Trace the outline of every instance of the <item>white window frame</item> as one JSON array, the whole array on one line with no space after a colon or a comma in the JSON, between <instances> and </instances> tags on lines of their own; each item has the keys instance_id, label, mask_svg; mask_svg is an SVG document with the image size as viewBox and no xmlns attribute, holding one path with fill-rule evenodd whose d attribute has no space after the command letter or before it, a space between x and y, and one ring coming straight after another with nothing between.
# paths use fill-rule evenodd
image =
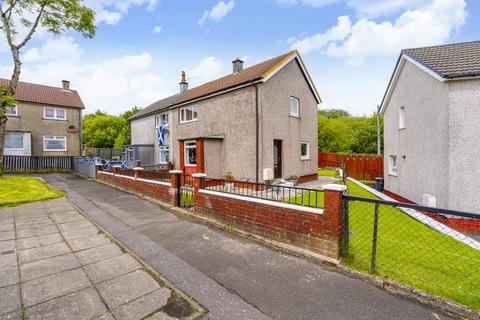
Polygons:
<instances>
[{"instance_id":1,"label":"white window frame","mask_svg":"<svg viewBox=\"0 0 480 320\"><path fill-rule=\"evenodd\" d=\"M43 136L43 151L46 152L62 152L67 151L67 141L66 136ZM46 146L46 140L64 140L65 142L65 148L63 149L47 149Z\"/></svg>"},{"instance_id":2,"label":"white window frame","mask_svg":"<svg viewBox=\"0 0 480 320\"><path fill-rule=\"evenodd\" d=\"M399 109L399 129L405 129L405 106L401 106Z\"/></svg>"},{"instance_id":3,"label":"white window frame","mask_svg":"<svg viewBox=\"0 0 480 320\"><path fill-rule=\"evenodd\" d=\"M389 170L389 175L396 176L398 176L398 163L397 161L398 159L396 155L390 155L388 159L389 163L388 172Z\"/></svg>"},{"instance_id":4,"label":"white window frame","mask_svg":"<svg viewBox=\"0 0 480 320\"><path fill-rule=\"evenodd\" d=\"M184 165L187 166L192 167L196 167L197 165L196 163L194 164L190 164L187 150L190 149L196 149L196 141L185 141L184 146ZM196 158L196 162L197 162L197 156Z\"/></svg>"},{"instance_id":5,"label":"white window frame","mask_svg":"<svg viewBox=\"0 0 480 320\"><path fill-rule=\"evenodd\" d=\"M5 135L5 150L12 151L21 151L25 150L25 140L24 142L25 134L22 132L6 132ZM14 134L21 135L22 137L22 148L7 148L6 143L7 139L7 135L11 135L9 134Z\"/></svg>"},{"instance_id":6,"label":"white window frame","mask_svg":"<svg viewBox=\"0 0 480 320\"><path fill-rule=\"evenodd\" d=\"M9 116L18 116L18 106L15 104L11 105L13 106L7 107L7 110L6 115ZM14 112L15 113L9 113L8 110L9 108L13 108Z\"/></svg>"},{"instance_id":7,"label":"white window frame","mask_svg":"<svg viewBox=\"0 0 480 320\"><path fill-rule=\"evenodd\" d=\"M309 160L310 158L310 146L309 142L301 142L300 147L301 156L301 160ZM307 151L306 155L302 155L302 146L305 145L306 145L306 149Z\"/></svg>"},{"instance_id":8,"label":"white window frame","mask_svg":"<svg viewBox=\"0 0 480 320\"><path fill-rule=\"evenodd\" d=\"M190 106L182 108L179 111L179 115L180 123L186 123L193 122L198 120L198 111L196 106ZM192 119L190 120L186 120L186 111L189 110L192 112Z\"/></svg>"},{"instance_id":9,"label":"white window frame","mask_svg":"<svg viewBox=\"0 0 480 320\"><path fill-rule=\"evenodd\" d=\"M162 123L168 126L169 122L169 114L167 113L163 113L155 116L155 127L158 128ZM162 119L163 117L163 121Z\"/></svg>"},{"instance_id":10,"label":"white window frame","mask_svg":"<svg viewBox=\"0 0 480 320\"><path fill-rule=\"evenodd\" d=\"M159 163L162 164L166 164L170 163L170 146L166 145L168 146L160 146L159 149ZM162 161L162 152L167 152L168 154L168 161Z\"/></svg>"},{"instance_id":11,"label":"white window frame","mask_svg":"<svg viewBox=\"0 0 480 320\"><path fill-rule=\"evenodd\" d=\"M290 99L290 116L299 118L300 116L300 103L298 98L291 96ZM292 102L295 101L297 106L296 114L295 112L292 112Z\"/></svg>"},{"instance_id":12,"label":"white window frame","mask_svg":"<svg viewBox=\"0 0 480 320\"><path fill-rule=\"evenodd\" d=\"M58 120L65 121L67 117L67 113L66 109L61 108L45 107L44 108L44 112L43 117L44 119L53 120ZM54 112L54 116L52 117L48 117L46 114L46 110L53 110ZM58 113L57 115L58 110L63 110L64 114L64 117L62 118L58 117Z\"/></svg>"}]
</instances>

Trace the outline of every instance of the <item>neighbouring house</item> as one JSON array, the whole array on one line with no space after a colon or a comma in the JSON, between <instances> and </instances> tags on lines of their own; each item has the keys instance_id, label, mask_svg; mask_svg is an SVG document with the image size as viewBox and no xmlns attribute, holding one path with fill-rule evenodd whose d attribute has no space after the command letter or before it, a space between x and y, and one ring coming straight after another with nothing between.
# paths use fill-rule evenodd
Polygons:
<instances>
[{"instance_id":1,"label":"neighbouring house","mask_svg":"<svg viewBox=\"0 0 480 320\"><path fill-rule=\"evenodd\" d=\"M61 87L55 87L23 82L19 82L14 98L18 103L12 107L7 108L6 136L4 150L4 155L39 156L77 156L81 154L81 121L84 105L77 91L71 90L69 81L64 80ZM0 79L0 85L7 85L10 80Z\"/></svg>"},{"instance_id":2,"label":"neighbouring house","mask_svg":"<svg viewBox=\"0 0 480 320\"><path fill-rule=\"evenodd\" d=\"M209 176L221 178L230 172L236 179L259 181L295 177L303 181L317 179L317 108L321 99L298 52L293 51L247 68L243 68L243 61L237 59L233 61L233 72L229 75L190 89L184 71L182 74L179 93L156 102L131 117L131 145L128 149L144 164L160 164L173 163L175 167L187 173L205 173Z\"/></svg>"},{"instance_id":3,"label":"neighbouring house","mask_svg":"<svg viewBox=\"0 0 480 320\"><path fill-rule=\"evenodd\" d=\"M381 105L381 112L384 116L385 189L417 203L460 210L480 212L480 200L478 194L480 187L480 41L402 50Z\"/></svg>"}]
</instances>

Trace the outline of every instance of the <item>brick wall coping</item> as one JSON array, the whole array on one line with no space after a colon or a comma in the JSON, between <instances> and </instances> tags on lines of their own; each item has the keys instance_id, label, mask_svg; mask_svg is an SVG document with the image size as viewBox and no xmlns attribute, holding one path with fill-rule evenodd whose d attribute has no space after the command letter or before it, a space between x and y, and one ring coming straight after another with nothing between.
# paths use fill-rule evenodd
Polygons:
<instances>
[{"instance_id":1,"label":"brick wall coping","mask_svg":"<svg viewBox=\"0 0 480 320\"><path fill-rule=\"evenodd\" d=\"M181 174L184 172L181 170L170 170L169 173L172 174Z\"/></svg>"},{"instance_id":2,"label":"brick wall coping","mask_svg":"<svg viewBox=\"0 0 480 320\"><path fill-rule=\"evenodd\" d=\"M204 173L195 173L191 175L193 176L192 177L204 178L208 176Z\"/></svg>"},{"instance_id":3,"label":"brick wall coping","mask_svg":"<svg viewBox=\"0 0 480 320\"><path fill-rule=\"evenodd\" d=\"M208 194L240 200L268 205L280 207L300 211L309 212L321 215L323 215L324 209L302 206L269 200L249 197L239 195L220 192L209 190L204 189L200 189L198 192Z\"/></svg>"},{"instance_id":4,"label":"brick wall coping","mask_svg":"<svg viewBox=\"0 0 480 320\"><path fill-rule=\"evenodd\" d=\"M480 243L473 239L451 228L446 225L441 223L414 209L408 208L397 207L397 209L412 217L413 218L437 231L453 238L475 249L480 250ZM376 196L381 199L387 201L398 202L398 201L360 182L355 179L348 177L347 179L358 185Z\"/></svg>"},{"instance_id":5,"label":"brick wall coping","mask_svg":"<svg viewBox=\"0 0 480 320\"><path fill-rule=\"evenodd\" d=\"M133 170L142 171L145 169L142 167L134 167Z\"/></svg>"},{"instance_id":6,"label":"brick wall coping","mask_svg":"<svg viewBox=\"0 0 480 320\"><path fill-rule=\"evenodd\" d=\"M343 191L347 190L347 186L338 184L327 184L322 186L322 188L325 190L339 191Z\"/></svg>"},{"instance_id":7,"label":"brick wall coping","mask_svg":"<svg viewBox=\"0 0 480 320\"><path fill-rule=\"evenodd\" d=\"M122 166L120 165L113 165L112 168L122 168Z\"/></svg>"},{"instance_id":8,"label":"brick wall coping","mask_svg":"<svg viewBox=\"0 0 480 320\"><path fill-rule=\"evenodd\" d=\"M135 177L117 174L115 176L117 177L124 178L132 180L135 180L143 182L161 185L167 186L171 187L171 183L159 181L140 178L135 179ZM100 171L99 173L109 175L114 175L113 173L109 172Z\"/></svg>"}]
</instances>

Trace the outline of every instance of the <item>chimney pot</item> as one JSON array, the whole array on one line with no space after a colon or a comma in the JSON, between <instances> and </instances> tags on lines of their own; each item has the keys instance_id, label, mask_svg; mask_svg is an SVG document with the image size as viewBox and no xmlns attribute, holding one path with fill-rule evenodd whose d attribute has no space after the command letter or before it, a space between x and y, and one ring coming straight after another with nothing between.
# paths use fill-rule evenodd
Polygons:
<instances>
[{"instance_id":1,"label":"chimney pot","mask_svg":"<svg viewBox=\"0 0 480 320\"><path fill-rule=\"evenodd\" d=\"M182 71L181 74L181 82L179 83L180 85L180 91L181 93L187 91L188 89L188 83L186 79L186 75L185 71Z\"/></svg>"},{"instance_id":2,"label":"chimney pot","mask_svg":"<svg viewBox=\"0 0 480 320\"><path fill-rule=\"evenodd\" d=\"M244 61L243 61L239 58L236 59L232 61L233 67L233 73L235 73L239 72L243 70L243 65Z\"/></svg>"},{"instance_id":3,"label":"chimney pot","mask_svg":"<svg viewBox=\"0 0 480 320\"><path fill-rule=\"evenodd\" d=\"M62 86L63 90L70 90L70 81L66 80L62 80Z\"/></svg>"}]
</instances>

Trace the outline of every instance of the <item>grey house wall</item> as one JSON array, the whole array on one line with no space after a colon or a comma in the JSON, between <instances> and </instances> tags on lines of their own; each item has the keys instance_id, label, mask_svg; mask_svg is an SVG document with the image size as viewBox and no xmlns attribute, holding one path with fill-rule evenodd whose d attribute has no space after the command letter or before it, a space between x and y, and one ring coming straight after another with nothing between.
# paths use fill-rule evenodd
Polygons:
<instances>
[{"instance_id":1,"label":"grey house wall","mask_svg":"<svg viewBox=\"0 0 480 320\"><path fill-rule=\"evenodd\" d=\"M259 88L261 129L260 127L261 139L260 150L262 150L260 158L260 178L264 168L273 168L274 156L274 139L282 140L282 159L283 163L282 170L283 178L313 174L317 173L318 161L318 129L317 102L307 83L297 62L293 60ZM299 99L300 111L300 117L290 117L290 100L292 96ZM301 142L308 142L310 146L310 160L301 160Z\"/></svg>"},{"instance_id":2,"label":"grey house wall","mask_svg":"<svg viewBox=\"0 0 480 320\"><path fill-rule=\"evenodd\" d=\"M478 194L480 187L480 80L451 81L449 83L449 122L448 126L449 130L449 160L450 164L449 169L448 207L467 211L480 212L480 201Z\"/></svg>"},{"instance_id":3,"label":"grey house wall","mask_svg":"<svg viewBox=\"0 0 480 320\"><path fill-rule=\"evenodd\" d=\"M437 197L437 206L444 207L448 206L449 164L449 95L448 84L437 80L411 63L406 61L398 79L384 115L384 147L385 189L418 203L422 203L422 194L431 194ZM389 175L389 155L397 155L398 176ZM401 106L405 106L405 129L399 129L399 110Z\"/></svg>"},{"instance_id":4,"label":"grey house wall","mask_svg":"<svg viewBox=\"0 0 480 320\"><path fill-rule=\"evenodd\" d=\"M131 122L131 145L134 150L134 155L137 160L142 160L142 164L147 165L159 163L156 157L156 132L155 130L154 115L141 118Z\"/></svg>"}]
</instances>

